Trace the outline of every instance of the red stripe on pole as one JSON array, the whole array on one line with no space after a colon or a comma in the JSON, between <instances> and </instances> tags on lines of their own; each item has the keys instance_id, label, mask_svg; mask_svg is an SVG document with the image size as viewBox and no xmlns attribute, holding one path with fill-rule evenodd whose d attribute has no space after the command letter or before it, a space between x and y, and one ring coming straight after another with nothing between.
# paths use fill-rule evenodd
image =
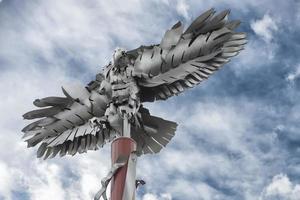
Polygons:
<instances>
[{"instance_id":1,"label":"red stripe on pole","mask_svg":"<svg viewBox=\"0 0 300 200\"><path fill-rule=\"evenodd\" d=\"M111 151L111 158L112 164L114 164L119 156L124 156L129 157L131 153L131 152L136 151L136 143L133 139L126 137L119 137L112 142ZM115 175L114 176L111 182L111 200L122 200L126 178L127 170L127 163L126 165L119 169Z\"/></svg>"}]
</instances>

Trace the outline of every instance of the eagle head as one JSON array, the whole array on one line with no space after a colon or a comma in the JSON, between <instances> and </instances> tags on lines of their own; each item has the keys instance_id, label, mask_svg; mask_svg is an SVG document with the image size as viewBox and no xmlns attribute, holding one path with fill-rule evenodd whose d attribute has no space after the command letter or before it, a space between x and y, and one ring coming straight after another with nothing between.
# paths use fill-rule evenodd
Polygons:
<instances>
[{"instance_id":1,"label":"eagle head","mask_svg":"<svg viewBox=\"0 0 300 200\"><path fill-rule=\"evenodd\" d=\"M126 54L126 50L123 48L119 48L119 47L115 49L113 55L113 63L115 67L119 68L124 67L123 64L124 64L123 61L125 60Z\"/></svg>"}]
</instances>

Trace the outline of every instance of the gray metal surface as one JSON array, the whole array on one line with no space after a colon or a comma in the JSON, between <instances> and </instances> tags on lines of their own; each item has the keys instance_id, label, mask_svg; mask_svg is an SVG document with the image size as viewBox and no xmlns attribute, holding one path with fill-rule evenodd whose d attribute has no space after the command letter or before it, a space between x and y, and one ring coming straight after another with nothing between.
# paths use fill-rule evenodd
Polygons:
<instances>
[{"instance_id":1,"label":"gray metal surface","mask_svg":"<svg viewBox=\"0 0 300 200\"><path fill-rule=\"evenodd\" d=\"M135 195L135 192L138 185L136 184L145 184L145 181L141 182L140 180L136 180L136 168L137 156L135 152L132 152L129 157L124 156L120 156L112 166L106 177L104 177L101 181L101 185L102 185L101 189L97 192L94 198L94 200L100 200L101 196L104 200L108 200L106 193L107 189L108 186L113 177L118 170L119 169L127 164L127 168L126 179L124 186L124 191L122 199L125 200L134 199Z\"/></svg>"},{"instance_id":2,"label":"gray metal surface","mask_svg":"<svg viewBox=\"0 0 300 200\"><path fill-rule=\"evenodd\" d=\"M224 11L216 15L212 9L199 16L184 32L183 26L179 21L171 29L167 30L160 44L149 46L142 46L129 52L118 47L114 52L112 62L105 67L103 73L97 74L96 79L85 87L81 86L63 87L64 97L51 97L35 100L33 104L41 109L24 114L24 119L40 119L23 128L24 135L29 147L40 144L37 153L38 157L48 158L58 155L63 156L67 154L73 155L78 152L82 153L88 150L96 150L114 138L124 134L133 138L137 143L137 154L157 153L170 142L174 135L178 124L150 115L149 111L141 105L145 102L150 102L158 100L165 100L170 97L178 94L200 83L222 67L225 63L229 62L231 57L235 56L243 49L246 42L246 34L235 32L240 22L228 20L229 11Z\"/></svg>"},{"instance_id":3,"label":"gray metal surface","mask_svg":"<svg viewBox=\"0 0 300 200\"><path fill-rule=\"evenodd\" d=\"M131 155L128 159L126 156L120 156L112 166L109 172L106 177L104 177L101 181L101 185L102 185L101 189L97 192L94 198L94 200L100 200L101 196L104 200L108 200L106 193L108 184L109 184L114 175L118 170L119 169L125 165L131 158L130 159Z\"/></svg>"},{"instance_id":4,"label":"gray metal surface","mask_svg":"<svg viewBox=\"0 0 300 200\"><path fill-rule=\"evenodd\" d=\"M137 155L133 152L128 159L128 164L127 168L126 179L124 187L122 200L135 200L136 184L136 169L137 159Z\"/></svg>"}]
</instances>

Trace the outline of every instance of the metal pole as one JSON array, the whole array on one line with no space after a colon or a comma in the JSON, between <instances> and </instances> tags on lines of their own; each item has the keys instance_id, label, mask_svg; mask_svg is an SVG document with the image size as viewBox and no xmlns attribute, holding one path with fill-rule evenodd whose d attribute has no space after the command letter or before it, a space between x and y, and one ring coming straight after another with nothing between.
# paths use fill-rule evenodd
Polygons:
<instances>
[{"instance_id":1,"label":"metal pole","mask_svg":"<svg viewBox=\"0 0 300 200\"><path fill-rule=\"evenodd\" d=\"M111 158L112 166L116 162L118 158L124 156L128 157L128 161L127 164L120 168L115 174L112 179L111 184L111 200L135 200L136 182L136 156L134 152L136 151L136 143L130 136L130 124L125 117L123 127L123 137L119 137L112 142L111 149Z\"/></svg>"},{"instance_id":2,"label":"metal pole","mask_svg":"<svg viewBox=\"0 0 300 200\"><path fill-rule=\"evenodd\" d=\"M130 125L129 121L127 117L124 117L123 122L123 136L125 137L129 137L130 139L131 135L131 123Z\"/></svg>"}]
</instances>

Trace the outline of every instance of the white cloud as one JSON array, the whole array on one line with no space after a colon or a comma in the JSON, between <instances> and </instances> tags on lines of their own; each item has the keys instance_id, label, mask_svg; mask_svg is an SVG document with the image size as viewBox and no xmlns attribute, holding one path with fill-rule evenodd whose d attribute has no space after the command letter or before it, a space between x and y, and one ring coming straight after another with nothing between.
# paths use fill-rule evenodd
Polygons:
<instances>
[{"instance_id":1,"label":"white cloud","mask_svg":"<svg viewBox=\"0 0 300 200\"><path fill-rule=\"evenodd\" d=\"M219 192L207 184L203 182L197 181L191 183L186 180L182 179L178 179L167 188L172 191L173 191L173 194L179 196L183 199L183 198L190 199L198 199L207 200L216 199L216 196L217 198Z\"/></svg>"},{"instance_id":2,"label":"white cloud","mask_svg":"<svg viewBox=\"0 0 300 200\"><path fill-rule=\"evenodd\" d=\"M61 200L66 199L66 194L63 187L59 177L61 173L60 171L61 169L62 168L55 164L51 164L39 163L37 169L36 167L37 172L36 172L35 176L31 177L30 178L28 185L29 185L28 191L30 194L30 199L35 200L50 200L54 199Z\"/></svg>"},{"instance_id":3,"label":"white cloud","mask_svg":"<svg viewBox=\"0 0 300 200\"><path fill-rule=\"evenodd\" d=\"M278 27L277 23L269 14L265 14L263 18L259 20L253 21L251 23L251 27L254 31L255 33L261 37L266 41L269 42L273 39L274 39L273 36L274 32L278 31Z\"/></svg>"},{"instance_id":4,"label":"white cloud","mask_svg":"<svg viewBox=\"0 0 300 200\"><path fill-rule=\"evenodd\" d=\"M278 44L274 42L270 43L263 44L260 40L256 40L249 38L250 39L245 47L245 50L241 52L239 56L235 59L238 61L231 64L231 65L237 75L243 74L244 72L248 70L253 71L259 71L263 67L268 67L273 66L269 64L273 62L274 62L276 53L277 53L278 49Z\"/></svg>"},{"instance_id":5,"label":"white cloud","mask_svg":"<svg viewBox=\"0 0 300 200\"><path fill-rule=\"evenodd\" d=\"M179 0L177 3L176 8L177 12L186 19L188 20L190 19L189 10L189 4L184 0Z\"/></svg>"},{"instance_id":6,"label":"white cloud","mask_svg":"<svg viewBox=\"0 0 300 200\"><path fill-rule=\"evenodd\" d=\"M169 193L163 193L162 195L161 193L162 200L172 200L172 195Z\"/></svg>"},{"instance_id":7,"label":"white cloud","mask_svg":"<svg viewBox=\"0 0 300 200\"><path fill-rule=\"evenodd\" d=\"M11 171L5 163L1 161L0 164L0 192L1 196L2 196L6 199L11 199L11 190L13 187L14 186L13 175L11 172Z\"/></svg>"},{"instance_id":8,"label":"white cloud","mask_svg":"<svg viewBox=\"0 0 300 200\"><path fill-rule=\"evenodd\" d=\"M294 72L289 74L286 78L288 81L292 82L300 76L300 64L298 64L296 68L295 66L296 70Z\"/></svg>"},{"instance_id":9,"label":"white cloud","mask_svg":"<svg viewBox=\"0 0 300 200\"><path fill-rule=\"evenodd\" d=\"M178 199L184 198L189 199L226 199L220 188L224 188L241 191L248 191L242 195L249 196L248 200L257 199L261 191L256 189L264 185L263 179L258 179L255 177L263 177L265 170L262 160L264 158L259 152L257 146L253 147L249 141L274 144L274 138L254 135L252 131L254 114L258 109L262 112L270 112L266 110L262 110L265 106L242 99L233 101L228 99L222 99L211 99L208 101L197 99L190 105L182 104L178 105L168 106L170 114L166 113L165 104L159 105L151 106L151 113L165 118L174 120L179 123L179 129L176 134L176 136L167 147L159 155L144 157L139 160L138 175L147 182L147 187L154 191L160 191L160 184L166 186L162 189ZM218 182L218 187L206 183L207 179ZM271 157L274 152L264 153L265 157ZM183 177L193 177L192 180L181 178Z\"/></svg>"},{"instance_id":10,"label":"white cloud","mask_svg":"<svg viewBox=\"0 0 300 200\"><path fill-rule=\"evenodd\" d=\"M300 198L300 185L298 184L293 184L287 176L288 175L281 174L277 174L279 175L274 176L271 183L265 188L261 198L263 200L270 200L276 198L276 199L285 200L299 200Z\"/></svg>"},{"instance_id":11,"label":"white cloud","mask_svg":"<svg viewBox=\"0 0 300 200\"><path fill-rule=\"evenodd\" d=\"M22 14L27 18L23 21L18 18L10 18L5 20L10 22L5 29L1 30L3 37L0 38L0 44L8 48L0 48L0 55L7 60L8 64L20 68L32 66L36 67L40 64L38 59L44 59L46 65L43 67L64 68L69 67L70 61L78 59L86 65L81 67L85 68L87 72L94 72L99 71L99 65L102 67L110 61L112 52L115 47L124 45L125 48L132 49L137 47L141 44L145 43L145 39L152 38L156 35L163 35L165 28L159 23L160 19L159 17L155 23L156 29L146 25L152 21L150 12L143 11L142 2L135 0L125 1L92 1L88 3L79 1L75 3L69 0L63 1L54 0L38 3L28 2L22 10ZM19 39L22 34L22 40ZM8 17L3 15L2 18Z\"/></svg>"},{"instance_id":12,"label":"white cloud","mask_svg":"<svg viewBox=\"0 0 300 200\"><path fill-rule=\"evenodd\" d=\"M155 194L150 193L146 193L143 197L143 199L141 200L172 200L172 198L171 194L167 193L160 194L159 196Z\"/></svg>"},{"instance_id":13,"label":"white cloud","mask_svg":"<svg viewBox=\"0 0 300 200\"><path fill-rule=\"evenodd\" d=\"M274 176L272 182L266 189L266 195L268 196L280 194L281 195L286 195L290 193L292 189L292 184L287 176L282 174L281 174Z\"/></svg>"},{"instance_id":14,"label":"white cloud","mask_svg":"<svg viewBox=\"0 0 300 200\"><path fill-rule=\"evenodd\" d=\"M245 70L249 70L253 71L255 70L259 71L261 67L265 67L276 66L274 65L270 65L270 63L274 62L277 51L278 53L279 47L277 38L274 38L274 33L279 31L280 21L278 18L272 17L268 14L265 14L263 18L255 21L251 21L250 25L253 30L262 40L257 40L252 37L248 36L248 42L245 48L237 58L238 62L234 63L233 66L234 72L238 75L242 74Z\"/></svg>"},{"instance_id":15,"label":"white cloud","mask_svg":"<svg viewBox=\"0 0 300 200\"><path fill-rule=\"evenodd\" d=\"M143 196L143 200L158 200L158 197L157 196L153 194L148 193Z\"/></svg>"},{"instance_id":16,"label":"white cloud","mask_svg":"<svg viewBox=\"0 0 300 200\"><path fill-rule=\"evenodd\" d=\"M58 165L47 162L38 162L32 149L26 149L26 145L21 139L21 128L24 123L21 116L25 111L30 109L30 104L19 103L22 102L31 102L33 97L30 95L36 95L35 98L46 95L47 91L53 94L59 87L60 79L63 74L58 73L54 70L46 76L48 81L47 83L43 74L34 73L29 68L26 77L22 71L2 73L0 77L2 81L6 81L6 86L2 84L0 87L0 91L4 94L0 107L2 111L0 117L0 125L2 133L0 137L0 194L4 195L5 199L10 200L14 191L22 191L24 190L29 193L31 199L43 199L43 200L56 198L57 199L66 199L59 174L61 169ZM43 85L47 90L42 90L39 86ZM55 89L51 86L58 87Z\"/></svg>"}]
</instances>

